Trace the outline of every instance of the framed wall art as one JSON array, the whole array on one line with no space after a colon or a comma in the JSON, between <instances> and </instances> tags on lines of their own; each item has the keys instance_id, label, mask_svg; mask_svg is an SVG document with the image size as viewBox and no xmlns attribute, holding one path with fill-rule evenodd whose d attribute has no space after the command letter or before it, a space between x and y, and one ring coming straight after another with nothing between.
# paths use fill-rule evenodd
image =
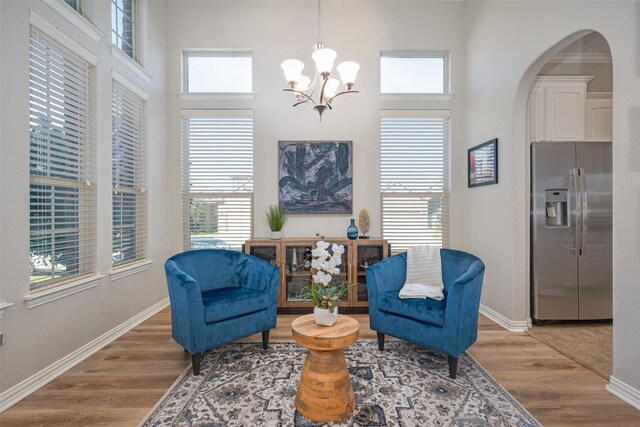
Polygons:
<instances>
[{"instance_id":1,"label":"framed wall art","mask_svg":"<svg viewBox=\"0 0 640 427\"><path fill-rule=\"evenodd\" d=\"M468 187L474 187L494 184L498 184L498 153L497 138L468 149Z\"/></svg>"},{"instance_id":2,"label":"framed wall art","mask_svg":"<svg viewBox=\"0 0 640 427\"><path fill-rule=\"evenodd\" d=\"M352 141L279 141L279 203L286 213L293 214L352 214Z\"/></svg>"}]
</instances>

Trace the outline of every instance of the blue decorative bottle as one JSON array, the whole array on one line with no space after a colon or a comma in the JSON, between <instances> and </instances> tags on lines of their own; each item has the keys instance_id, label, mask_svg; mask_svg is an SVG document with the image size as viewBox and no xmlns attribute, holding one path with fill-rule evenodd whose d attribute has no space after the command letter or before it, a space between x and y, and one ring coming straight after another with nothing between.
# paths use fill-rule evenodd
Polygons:
<instances>
[{"instance_id":1,"label":"blue decorative bottle","mask_svg":"<svg viewBox=\"0 0 640 427\"><path fill-rule=\"evenodd\" d=\"M358 229L355 224L355 219L351 218L353 219L350 219L350 224L348 228L347 229L347 237L352 240L357 238L358 236Z\"/></svg>"}]
</instances>

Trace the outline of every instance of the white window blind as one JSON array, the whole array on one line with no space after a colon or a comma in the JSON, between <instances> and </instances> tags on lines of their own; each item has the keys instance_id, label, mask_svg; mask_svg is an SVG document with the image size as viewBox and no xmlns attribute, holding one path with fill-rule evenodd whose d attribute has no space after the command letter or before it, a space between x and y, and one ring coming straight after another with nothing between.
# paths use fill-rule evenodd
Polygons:
<instances>
[{"instance_id":1,"label":"white window blind","mask_svg":"<svg viewBox=\"0 0 640 427\"><path fill-rule=\"evenodd\" d=\"M409 247L420 244L448 246L449 235L449 118L437 112L399 112L387 111L381 118L381 196L382 230L384 238L389 240L393 253L405 252Z\"/></svg>"},{"instance_id":2,"label":"white window blind","mask_svg":"<svg viewBox=\"0 0 640 427\"><path fill-rule=\"evenodd\" d=\"M215 248L240 249L242 244L252 236L253 198L253 117L251 111L187 111L183 112L182 133L183 145L184 249Z\"/></svg>"},{"instance_id":3,"label":"white window blind","mask_svg":"<svg viewBox=\"0 0 640 427\"><path fill-rule=\"evenodd\" d=\"M146 142L146 101L120 83L114 80L112 94L112 251L112 265L115 267L147 258L147 222L148 214Z\"/></svg>"},{"instance_id":4,"label":"white window blind","mask_svg":"<svg viewBox=\"0 0 640 427\"><path fill-rule=\"evenodd\" d=\"M130 57L135 60L136 58L136 33L135 35L137 25L136 18L136 4L135 0L111 0L112 32L112 43L118 47Z\"/></svg>"},{"instance_id":5,"label":"white window blind","mask_svg":"<svg viewBox=\"0 0 640 427\"><path fill-rule=\"evenodd\" d=\"M95 69L91 64L35 27L31 26L29 47L30 137L30 289L33 290L95 272L96 208L94 177L93 116L93 90Z\"/></svg>"}]
</instances>

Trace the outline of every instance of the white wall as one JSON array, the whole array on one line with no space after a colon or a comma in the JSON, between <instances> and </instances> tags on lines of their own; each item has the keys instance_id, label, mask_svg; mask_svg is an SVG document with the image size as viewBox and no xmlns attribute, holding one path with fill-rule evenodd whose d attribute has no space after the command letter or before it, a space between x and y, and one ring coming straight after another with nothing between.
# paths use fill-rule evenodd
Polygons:
<instances>
[{"instance_id":1,"label":"white wall","mask_svg":"<svg viewBox=\"0 0 640 427\"><path fill-rule=\"evenodd\" d=\"M345 237L350 217L356 217L361 208L369 209L372 222L370 236L380 236L379 157L379 110L391 108L430 108L451 110L453 150L452 246L461 243L461 198L456 196L466 184L466 163L462 135L464 119L462 115L464 56L463 4L459 2L362 2L356 1L324 2L322 8L322 33L324 43L338 52L336 63L351 58L362 65L355 87L361 94L342 96L333 103L334 110L325 112L322 122L308 104L292 108L293 95L281 91L286 85L280 62L291 57L303 60L307 69L313 69L311 58L317 30L316 3L311 1L200 2L180 1L169 3L168 11L172 24L168 29L167 72L169 98L170 176L169 190L173 200L180 201L180 157L179 116L181 108L245 108L254 110L255 164L254 235L259 238L269 236L264 214L268 204L278 204L277 140L353 140L353 215L291 215L284 229L284 237L312 237L317 232L334 237ZM255 101L179 101L178 95L181 79L181 51L188 48L253 48ZM403 102L379 100L379 49L413 49L450 50L453 90L456 94L452 101L423 101ZM182 249L181 206L176 202L171 210L171 247L177 251Z\"/></svg>"},{"instance_id":2,"label":"white wall","mask_svg":"<svg viewBox=\"0 0 640 427\"><path fill-rule=\"evenodd\" d=\"M613 142L614 220L613 243L614 281L614 377L635 390L636 406L640 400L640 371L637 364L640 354L637 326L640 322L640 287L636 285L640 276L640 223L637 218L640 207L640 59L640 2L538 2L520 1L516 2L471 2L467 4L468 52L467 60L466 129L468 146L495 137L499 138L500 164L500 185L464 190L464 205L473 208L466 211L464 232L468 248L479 255L487 264L486 285L483 291L482 303L511 320L522 321L528 317L528 167L526 136L526 108L528 93L535 76L550 56L580 36L582 30L596 30L604 36L610 45L613 59Z\"/></svg>"},{"instance_id":3,"label":"white wall","mask_svg":"<svg viewBox=\"0 0 640 427\"><path fill-rule=\"evenodd\" d=\"M166 5L151 1L148 6L146 68L154 78L146 82L119 59L112 56L110 48L110 11L108 2L97 2L93 4L98 20L94 23L107 36L105 40L95 42L42 1L4 1L0 3L1 27L1 100L0 193L2 198L0 229L0 302L16 303L6 310L1 321L6 343L0 347L0 393L5 391L167 297L162 264L168 255L166 234L167 226L167 204L165 164L167 154L166 139L165 49ZM28 47L30 9L97 55L97 146L98 238L97 243L98 273L106 275L98 286L28 310L24 298L29 292L28 256L29 252L29 94ZM155 262L149 270L114 281L110 281L111 256L111 79L112 67L149 93L149 242L150 256Z\"/></svg>"}]
</instances>

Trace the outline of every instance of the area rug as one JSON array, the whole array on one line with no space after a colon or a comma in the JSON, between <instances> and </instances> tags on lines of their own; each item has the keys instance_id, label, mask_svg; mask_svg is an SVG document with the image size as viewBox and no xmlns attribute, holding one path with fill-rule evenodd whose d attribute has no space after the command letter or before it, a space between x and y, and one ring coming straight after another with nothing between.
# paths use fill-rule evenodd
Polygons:
<instances>
[{"instance_id":1,"label":"area rug","mask_svg":"<svg viewBox=\"0 0 640 427\"><path fill-rule=\"evenodd\" d=\"M294 399L307 350L294 343L272 343L265 352L258 343L234 343L206 352L203 357L200 376L194 376L190 368L183 373L142 423L141 426L207 426L212 427L235 426L255 427L262 426L292 426L296 427L341 426L540 426L538 422L499 385L466 353L459 358L457 379L449 379L446 356L405 342L386 342L385 351L379 353L376 342L361 341L344 350L356 398L356 409L350 417L337 423L319 423L304 418L295 410Z\"/></svg>"}]
</instances>

